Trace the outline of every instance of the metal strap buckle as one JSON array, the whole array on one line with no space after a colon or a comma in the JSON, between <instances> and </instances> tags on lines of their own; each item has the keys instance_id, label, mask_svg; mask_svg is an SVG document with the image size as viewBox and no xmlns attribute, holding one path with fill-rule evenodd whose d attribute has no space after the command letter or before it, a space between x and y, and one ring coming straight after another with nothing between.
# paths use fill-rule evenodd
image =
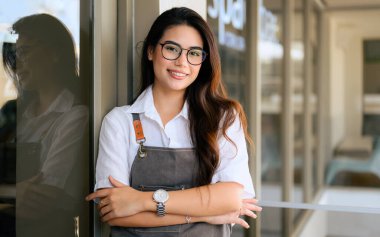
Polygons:
<instances>
[{"instance_id":1,"label":"metal strap buckle","mask_svg":"<svg viewBox=\"0 0 380 237\"><path fill-rule=\"evenodd\" d=\"M147 154L143 144L143 142L142 140L139 144L139 148L138 153L139 158L143 159L144 158L148 155Z\"/></svg>"}]
</instances>

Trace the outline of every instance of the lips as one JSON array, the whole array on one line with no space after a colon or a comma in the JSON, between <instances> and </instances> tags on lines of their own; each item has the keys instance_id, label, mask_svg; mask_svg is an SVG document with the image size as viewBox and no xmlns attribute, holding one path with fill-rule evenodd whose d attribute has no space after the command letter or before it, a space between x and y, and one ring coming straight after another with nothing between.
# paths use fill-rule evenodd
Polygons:
<instances>
[{"instance_id":1,"label":"lips","mask_svg":"<svg viewBox=\"0 0 380 237\"><path fill-rule=\"evenodd\" d=\"M173 78L178 79L184 79L187 75L188 77L188 74L180 71L168 70L168 71Z\"/></svg>"}]
</instances>

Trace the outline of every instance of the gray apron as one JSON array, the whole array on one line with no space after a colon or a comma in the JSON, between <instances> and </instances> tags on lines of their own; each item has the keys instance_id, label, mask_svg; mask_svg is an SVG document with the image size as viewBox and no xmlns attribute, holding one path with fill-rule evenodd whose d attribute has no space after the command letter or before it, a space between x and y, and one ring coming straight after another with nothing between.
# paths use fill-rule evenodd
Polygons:
<instances>
[{"instance_id":1,"label":"gray apron","mask_svg":"<svg viewBox=\"0 0 380 237\"><path fill-rule=\"evenodd\" d=\"M198 160L196 156L195 149L191 148L167 148L143 146L145 139L142 132L142 126L140 132L136 131L136 124L135 126L136 140L140 143L140 147L134 160L130 173L130 186L141 191L154 191L161 188L170 191L192 188L196 186L195 179L198 173ZM159 227L141 227L137 228L125 227L111 227L111 237L204 237L229 237L231 234L231 225L227 224L223 225L213 225L206 223L191 223L189 224L183 224ZM137 126L141 126L139 115L133 114L134 125L137 121ZM143 139L138 138L139 132Z\"/></svg>"}]
</instances>

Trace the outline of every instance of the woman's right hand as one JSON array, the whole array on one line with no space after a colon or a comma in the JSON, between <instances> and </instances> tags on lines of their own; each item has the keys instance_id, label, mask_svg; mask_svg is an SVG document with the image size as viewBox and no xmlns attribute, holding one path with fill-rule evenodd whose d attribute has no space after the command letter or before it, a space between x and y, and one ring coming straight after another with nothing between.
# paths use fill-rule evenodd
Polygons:
<instances>
[{"instance_id":1,"label":"woman's right hand","mask_svg":"<svg viewBox=\"0 0 380 237\"><path fill-rule=\"evenodd\" d=\"M235 212L228 213L223 215L213 216L209 216L205 217L204 221L210 224L232 224L232 223L240 225L245 228L249 228L249 226L247 222L241 218L239 217L242 216L248 216L252 218L257 218L257 216L254 212L254 211L259 212L263 209L255 204L257 204L258 200L254 199L243 199L242 202L242 206L240 210Z\"/></svg>"},{"instance_id":2,"label":"woman's right hand","mask_svg":"<svg viewBox=\"0 0 380 237\"><path fill-rule=\"evenodd\" d=\"M114 188L102 189L90 194L86 198L87 201L97 199L101 200L98 205L99 212L102 217L102 221L105 222L109 221L111 219L119 217L126 217L134 215L141 212L145 211L144 206L143 199L144 201L143 195L147 195L146 193L136 190L118 181L110 176L109 179Z\"/></svg>"}]
</instances>

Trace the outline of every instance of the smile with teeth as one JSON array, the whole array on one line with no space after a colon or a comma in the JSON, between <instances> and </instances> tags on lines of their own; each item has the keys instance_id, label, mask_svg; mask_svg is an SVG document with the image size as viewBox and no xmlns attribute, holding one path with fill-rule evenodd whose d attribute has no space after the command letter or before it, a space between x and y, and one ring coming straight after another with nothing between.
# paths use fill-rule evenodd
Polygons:
<instances>
[{"instance_id":1,"label":"smile with teeth","mask_svg":"<svg viewBox=\"0 0 380 237\"><path fill-rule=\"evenodd\" d=\"M187 74L179 72L173 71L169 71L173 76L180 77L185 77Z\"/></svg>"}]
</instances>

